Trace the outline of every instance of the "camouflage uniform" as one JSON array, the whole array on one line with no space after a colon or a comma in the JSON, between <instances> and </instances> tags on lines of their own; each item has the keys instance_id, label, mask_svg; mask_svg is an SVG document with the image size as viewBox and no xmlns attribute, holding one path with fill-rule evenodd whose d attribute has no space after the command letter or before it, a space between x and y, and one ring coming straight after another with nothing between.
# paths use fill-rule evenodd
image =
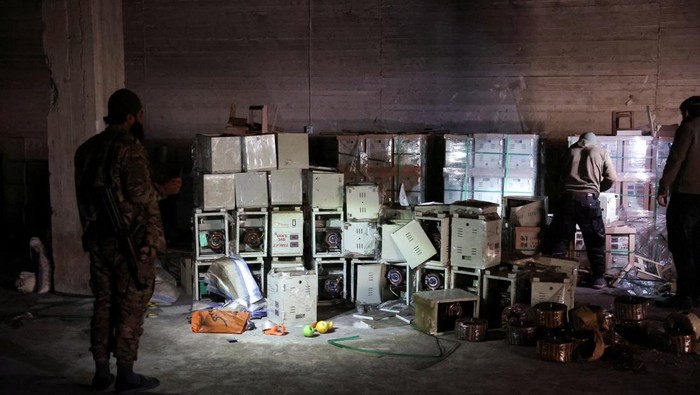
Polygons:
<instances>
[{"instance_id":1,"label":"camouflage uniform","mask_svg":"<svg viewBox=\"0 0 700 395\"><path fill-rule=\"evenodd\" d=\"M159 195L151 177L151 167L146 151L139 141L128 131L118 126L110 126L78 147L75 157L75 171L76 193L83 232L83 248L90 253L91 288L95 297L93 316L91 322L91 350L95 360L108 360L111 351L119 361L130 362L136 361L139 341L147 305L153 293L155 280L155 252L165 252L165 238L158 203ZM130 270L126 252L121 249L108 216L102 205L99 193L103 187L111 187L117 200L123 224L130 234L137 254L137 269ZM138 254L150 248L151 253L147 256ZM133 275L146 287L139 287Z\"/></svg>"}]
</instances>

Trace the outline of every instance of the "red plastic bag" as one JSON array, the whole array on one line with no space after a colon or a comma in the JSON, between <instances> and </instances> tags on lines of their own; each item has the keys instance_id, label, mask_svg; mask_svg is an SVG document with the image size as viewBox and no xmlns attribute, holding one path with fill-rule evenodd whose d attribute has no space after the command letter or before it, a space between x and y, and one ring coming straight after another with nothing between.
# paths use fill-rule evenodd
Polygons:
<instances>
[{"instance_id":1,"label":"red plastic bag","mask_svg":"<svg viewBox=\"0 0 700 395\"><path fill-rule=\"evenodd\" d=\"M193 333L227 333L240 334L244 332L247 326L247 322L250 317L250 312L234 311L212 310L200 310L192 312L191 324Z\"/></svg>"}]
</instances>

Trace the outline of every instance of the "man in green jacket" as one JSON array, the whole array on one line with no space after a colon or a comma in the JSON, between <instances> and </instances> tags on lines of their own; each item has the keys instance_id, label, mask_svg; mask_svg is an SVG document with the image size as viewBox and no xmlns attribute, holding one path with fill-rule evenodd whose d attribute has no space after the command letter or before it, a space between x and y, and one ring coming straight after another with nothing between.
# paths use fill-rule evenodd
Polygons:
<instances>
[{"instance_id":1,"label":"man in green jacket","mask_svg":"<svg viewBox=\"0 0 700 395\"><path fill-rule=\"evenodd\" d=\"M75 171L76 195L83 232L83 247L90 255L90 284L95 298L91 327L91 349L96 367L91 387L95 390L106 390L116 378L110 372L110 353L117 358L117 372L115 388L118 392L145 390L159 385L158 379L134 373L133 365L136 360L147 305L154 291L156 252L165 252L165 240L158 202L161 196L151 177L151 166L146 150L140 142L142 134L143 109L139 98L128 89L121 89L112 94L108 102L107 129L90 138L79 147L74 157ZM105 204L106 189L111 191L114 204ZM124 233L129 237L134 251L126 247ZM120 233L115 230L114 221L118 221L125 232Z\"/></svg>"},{"instance_id":2,"label":"man in green jacket","mask_svg":"<svg viewBox=\"0 0 700 395\"><path fill-rule=\"evenodd\" d=\"M657 200L660 206L667 206L666 221L668 233L668 246L672 255L677 275L677 293L667 300L656 301L657 306L689 310L693 304L700 305L700 96L692 96L684 101L679 107L683 119L675 134L674 138L658 189Z\"/></svg>"},{"instance_id":3,"label":"man in green jacket","mask_svg":"<svg viewBox=\"0 0 700 395\"><path fill-rule=\"evenodd\" d=\"M608 152L595 143L597 139L594 133L587 132L581 135L578 141L570 146L562 158L561 163L559 182L563 192L557 208L554 214L551 231L552 255L562 257L566 256L569 245L573 239L577 224L580 228L586 248L592 274L592 286L597 289L604 288L607 284L604 278L605 268L605 229L599 199L599 194L611 188L616 180L617 176L614 166Z\"/></svg>"}]
</instances>

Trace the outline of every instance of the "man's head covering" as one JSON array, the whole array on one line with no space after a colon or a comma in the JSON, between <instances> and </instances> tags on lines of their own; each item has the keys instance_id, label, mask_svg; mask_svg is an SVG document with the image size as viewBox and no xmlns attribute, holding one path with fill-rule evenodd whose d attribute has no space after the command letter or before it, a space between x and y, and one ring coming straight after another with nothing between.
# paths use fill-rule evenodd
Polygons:
<instances>
[{"instance_id":1,"label":"man's head covering","mask_svg":"<svg viewBox=\"0 0 700 395\"><path fill-rule=\"evenodd\" d=\"M700 96L691 96L682 102L679 108L682 111L688 112L691 117L695 117L700 116Z\"/></svg>"},{"instance_id":2,"label":"man's head covering","mask_svg":"<svg viewBox=\"0 0 700 395\"><path fill-rule=\"evenodd\" d=\"M584 140L590 143L595 143L597 139L595 134L592 132L588 132L584 133L580 136L579 141Z\"/></svg>"},{"instance_id":3,"label":"man's head covering","mask_svg":"<svg viewBox=\"0 0 700 395\"><path fill-rule=\"evenodd\" d=\"M119 89L111 95L108 101L108 115L104 119L105 122L110 125L122 123L126 121L128 115L130 114L135 116L142 108L142 103L136 94L127 89Z\"/></svg>"}]
</instances>

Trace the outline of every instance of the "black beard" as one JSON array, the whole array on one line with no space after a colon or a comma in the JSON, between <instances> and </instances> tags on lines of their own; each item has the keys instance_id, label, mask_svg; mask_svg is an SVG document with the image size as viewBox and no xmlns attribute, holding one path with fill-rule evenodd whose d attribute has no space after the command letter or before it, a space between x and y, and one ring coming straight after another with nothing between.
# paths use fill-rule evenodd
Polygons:
<instances>
[{"instance_id":1,"label":"black beard","mask_svg":"<svg viewBox=\"0 0 700 395\"><path fill-rule=\"evenodd\" d=\"M137 140L142 141L143 141L145 136L144 134L144 130L143 125L140 121L135 121L130 130L131 132Z\"/></svg>"}]
</instances>

